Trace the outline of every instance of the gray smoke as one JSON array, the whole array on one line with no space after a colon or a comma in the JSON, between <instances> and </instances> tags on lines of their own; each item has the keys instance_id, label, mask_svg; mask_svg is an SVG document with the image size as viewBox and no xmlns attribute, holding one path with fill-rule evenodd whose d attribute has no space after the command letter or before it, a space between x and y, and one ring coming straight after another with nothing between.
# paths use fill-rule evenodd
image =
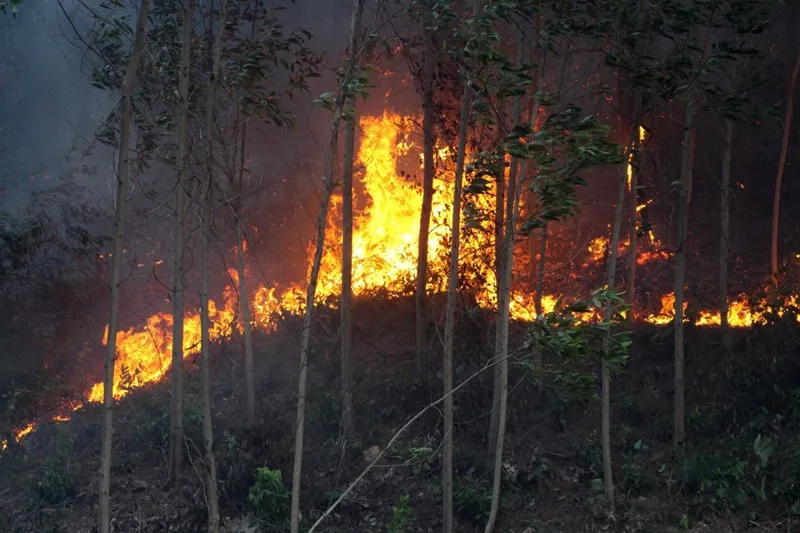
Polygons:
<instances>
[{"instance_id":1,"label":"gray smoke","mask_svg":"<svg viewBox=\"0 0 800 533\"><path fill-rule=\"evenodd\" d=\"M58 177L72 169L66 156L83 150L110 106L110 95L93 88L88 82L88 67L84 65L80 50L69 40L74 38L74 33L56 0L26 0L15 19L9 15L0 18L0 162L0 208L12 209L26 204L32 191L56 182ZM71 0L64 0L64 8L71 13ZM79 18L75 23L81 25Z\"/></svg>"}]
</instances>

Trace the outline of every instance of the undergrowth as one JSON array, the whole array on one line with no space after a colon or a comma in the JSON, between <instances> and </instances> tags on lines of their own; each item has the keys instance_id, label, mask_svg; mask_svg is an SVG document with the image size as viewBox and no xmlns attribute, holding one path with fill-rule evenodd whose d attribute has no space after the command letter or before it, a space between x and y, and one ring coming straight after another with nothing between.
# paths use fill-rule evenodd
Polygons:
<instances>
[{"instance_id":1,"label":"undergrowth","mask_svg":"<svg viewBox=\"0 0 800 533\"><path fill-rule=\"evenodd\" d=\"M800 360L797 325L782 324L738 334L733 356L721 354L715 330L699 331L687 350L687 397L687 442L676 447L671 438L671 338L663 331L641 331L635 339L640 351L615 378L613 448L616 501L614 521L628 532L687 531L707 518L764 522L777 516L785 520L800 514ZM610 506L603 493L595 362L584 359L560 360L545 356L544 365L511 364L507 450L504 459L500 531L568 532L587 527L594 531L610 527ZM303 491L304 521L318 516L365 467L364 451L385 444L397 428L437 396L441 383L416 381L404 368L410 361L363 355L356 372L357 439L344 440L339 433L341 416L337 359L329 354L316 360L306 423L308 434ZM291 470L293 414L291 376L281 388L265 378L259 424L245 429L240 396L230 368L215 374L215 446L219 464L222 511L225 516L254 515L267 531L282 531L288 516L290 487L283 481ZM331 517L331 528L369 532L417 533L438 527L441 515L441 418L434 409L406 433ZM0 475L7 487L25 486L24 496L0 514L0 528L13 533L47 530L42 508L75 509L69 519L92 516L85 493L93 470L94 443L99 441L99 409L76 414L71 425L53 426L43 436L10 448L7 457L0 458ZM489 373L456 396L454 506L460 532L482 531L490 510L490 473L485 440L493 379ZM115 417L115 479L145 479L149 491L160 491L164 481L163 456L169 438L169 387L165 384L148 391L135 391L123 400ZM196 376L189 374L184 417L189 458L182 503L203 520L201 489L192 466L201 465L202 423ZM182 533L195 526L183 516L163 519L174 532ZM459 374L467 377L484 363L479 358L458 360ZM488 333L478 346L460 347L478 355L493 348ZM123 491L132 484L119 480L117 506L130 505ZM135 530L134 510L118 519ZM156 492L161 502L179 501L175 495ZM563 339L562 350L571 349L574 339ZM31 517L28 530L16 517ZM268 376L286 362L276 360ZM281 345L263 353L284 353Z\"/></svg>"}]
</instances>

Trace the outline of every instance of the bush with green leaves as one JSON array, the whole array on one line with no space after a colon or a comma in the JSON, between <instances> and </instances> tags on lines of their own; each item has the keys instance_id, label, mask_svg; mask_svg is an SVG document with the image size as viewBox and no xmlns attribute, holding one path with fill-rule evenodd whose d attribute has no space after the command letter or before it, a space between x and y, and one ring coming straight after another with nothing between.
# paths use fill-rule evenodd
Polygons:
<instances>
[{"instance_id":1,"label":"bush with green leaves","mask_svg":"<svg viewBox=\"0 0 800 533\"><path fill-rule=\"evenodd\" d=\"M688 457L683 464L683 489L700 502L709 504L719 512L732 512L742 509L751 501L762 503L767 502L769 489L774 477L774 466L770 460L774 451L772 439L758 434L753 442L752 449L743 454L736 451L722 447L710 453L697 453Z\"/></svg>"},{"instance_id":2,"label":"bush with green leaves","mask_svg":"<svg viewBox=\"0 0 800 533\"><path fill-rule=\"evenodd\" d=\"M55 451L41 470L39 477L34 479L34 490L40 500L48 504L55 505L63 503L75 496L77 487L77 477L71 462L71 458L74 446L74 441L68 427L58 426L58 432L55 442Z\"/></svg>"},{"instance_id":3,"label":"bush with green leaves","mask_svg":"<svg viewBox=\"0 0 800 533\"><path fill-rule=\"evenodd\" d=\"M454 509L457 516L464 520L476 525L485 523L489 516L491 508L491 494L490 490L482 480L477 479L470 475L458 476L454 481Z\"/></svg>"},{"instance_id":4,"label":"bush with green leaves","mask_svg":"<svg viewBox=\"0 0 800 533\"><path fill-rule=\"evenodd\" d=\"M66 463L60 461L56 461L46 465L42 470L40 475L36 481L36 488L38 496L43 502L54 505L62 503L70 499L75 495L77 482L74 473L71 472Z\"/></svg>"},{"instance_id":5,"label":"bush with green leaves","mask_svg":"<svg viewBox=\"0 0 800 533\"><path fill-rule=\"evenodd\" d=\"M597 399L597 386L596 373L593 369L597 361L604 361L612 374L621 371L627 360L630 342L630 331L616 326L626 309L619 292L602 289L596 291L587 298L565 306L557 302L555 309L531 324L522 349L532 356L522 364L529 370L537 385L550 401L552 415L557 425L562 426L567 409L571 407L585 407ZM605 306L612 306L612 320L586 320L587 315L602 317ZM540 357L547 353L547 361L542 363Z\"/></svg>"},{"instance_id":6,"label":"bush with green leaves","mask_svg":"<svg viewBox=\"0 0 800 533\"><path fill-rule=\"evenodd\" d=\"M271 523L279 523L289 519L290 501L290 494L283 482L281 471L271 469L267 467L258 467L255 472L256 478L248 493L247 500L248 504L258 518Z\"/></svg>"},{"instance_id":7,"label":"bush with green leaves","mask_svg":"<svg viewBox=\"0 0 800 533\"><path fill-rule=\"evenodd\" d=\"M399 503L395 506L393 508L392 520L387 524L386 533L405 533L407 528L411 521L411 515L412 511L409 502L409 497L405 495L400 498Z\"/></svg>"}]
</instances>

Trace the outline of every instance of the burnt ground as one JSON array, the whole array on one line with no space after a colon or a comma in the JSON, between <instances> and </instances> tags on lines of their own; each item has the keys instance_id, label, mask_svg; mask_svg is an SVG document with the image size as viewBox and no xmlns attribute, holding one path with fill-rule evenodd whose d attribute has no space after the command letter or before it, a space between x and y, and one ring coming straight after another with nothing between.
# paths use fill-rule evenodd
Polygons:
<instances>
[{"instance_id":1,"label":"burnt ground","mask_svg":"<svg viewBox=\"0 0 800 533\"><path fill-rule=\"evenodd\" d=\"M737 331L733 355L725 356L715 329L689 329L687 343L687 445L672 446L672 337L669 329L642 328L635 335L631 360L613 382L613 433L617 509L613 518L602 494L598 401L579 406L555 387L537 385L521 353L511 369L507 450L499 532L523 533L603 531L659 532L688 531L794 531L800 528L800 461L800 336L795 323ZM346 442L340 438L338 312L320 310L314 331L302 498L306 528L360 474L374 448L384 445L398 428L438 395L441 385L438 369L432 368L430 385L415 378L412 302L357 301L354 336L355 394L358 437ZM291 477L296 378L300 326L297 319L286 318L277 333L256 336L259 422L249 430L244 423L243 369L239 338L216 346L212 354L213 409L222 512L230 531L285 531L282 515L255 515L247 497L258 466L281 470L287 487ZM170 393L167 382L129 393L115 410L112 513L116 533L205 531L206 515L201 477L201 417L197 361L187 361L186 466L179 490L166 488ZM91 405L63 424L43 424L20 444L12 444L0 459L0 531L15 533L93 532L97 508L101 408ZM401 497L407 495L411 520L402 532L427 532L441 529L440 452L442 420L434 408L413 425L319 530L333 532L385 532ZM486 454L492 379L486 372L455 396L455 502L458 532L481 531L488 513L491 474ZM489 314L465 312L461 315L456 338L456 383L480 369L493 348L493 326ZM511 346L521 344L525 326L516 325ZM432 325L432 346L439 348L439 325Z\"/></svg>"}]
</instances>

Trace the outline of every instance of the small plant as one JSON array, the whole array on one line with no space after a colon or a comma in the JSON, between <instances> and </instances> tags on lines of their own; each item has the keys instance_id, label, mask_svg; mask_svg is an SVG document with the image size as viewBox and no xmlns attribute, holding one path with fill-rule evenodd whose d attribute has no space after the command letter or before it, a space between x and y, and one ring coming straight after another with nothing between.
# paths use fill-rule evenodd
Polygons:
<instances>
[{"instance_id":1,"label":"small plant","mask_svg":"<svg viewBox=\"0 0 800 533\"><path fill-rule=\"evenodd\" d=\"M584 441L578 441L571 443L570 447L576 464L580 467L584 474L589 474L596 475L602 468L601 444L595 439L588 439Z\"/></svg>"},{"instance_id":2,"label":"small plant","mask_svg":"<svg viewBox=\"0 0 800 533\"><path fill-rule=\"evenodd\" d=\"M247 501L256 516L263 520L273 523L282 522L289 518L290 502L290 493L283 483L281 470L273 470L267 467L258 467L255 472L256 478L248 493Z\"/></svg>"},{"instance_id":3,"label":"small plant","mask_svg":"<svg viewBox=\"0 0 800 533\"><path fill-rule=\"evenodd\" d=\"M481 481L476 479L469 475L456 477L454 484L454 505L456 514L461 518L475 524L482 524L488 519L491 508L491 495L489 490Z\"/></svg>"},{"instance_id":4,"label":"small plant","mask_svg":"<svg viewBox=\"0 0 800 533\"><path fill-rule=\"evenodd\" d=\"M77 485L77 479L70 462L74 445L73 437L66 428L59 427L55 445L55 452L42 469L41 476L35 480L35 490L39 498L44 502L52 505L56 505L64 502L75 496Z\"/></svg>"},{"instance_id":5,"label":"small plant","mask_svg":"<svg viewBox=\"0 0 800 533\"><path fill-rule=\"evenodd\" d=\"M76 480L74 475L69 469L66 464L60 461L56 461L44 467L40 478L36 481L36 487L39 498L44 502L54 505L59 504L66 501L74 496L76 491Z\"/></svg>"},{"instance_id":6,"label":"small plant","mask_svg":"<svg viewBox=\"0 0 800 533\"><path fill-rule=\"evenodd\" d=\"M624 490L630 494L641 494L645 491L650 488L650 483L641 467L637 464L633 462L629 462L621 466L622 476L622 480L620 485Z\"/></svg>"},{"instance_id":7,"label":"small plant","mask_svg":"<svg viewBox=\"0 0 800 533\"><path fill-rule=\"evenodd\" d=\"M774 449L772 441L769 437L758 435L749 451L740 454L735 451L716 451L712 453L698 453L684 463L685 490L696 495L699 500L710 504L722 512L738 511L751 501L763 502L767 500L767 486L772 484L774 476L774 466L770 462Z\"/></svg>"},{"instance_id":8,"label":"small plant","mask_svg":"<svg viewBox=\"0 0 800 533\"><path fill-rule=\"evenodd\" d=\"M420 447L412 447L407 450L407 455L408 457L404 464L411 466L413 474L416 476L430 471L434 460L434 456L433 449L426 446Z\"/></svg>"},{"instance_id":9,"label":"small plant","mask_svg":"<svg viewBox=\"0 0 800 533\"><path fill-rule=\"evenodd\" d=\"M603 480L599 478L596 478L591 480L590 489L590 495L587 501L590 511L593 517L598 518L606 517L610 508L608 500L604 495Z\"/></svg>"},{"instance_id":10,"label":"small plant","mask_svg":"<svg viewBox=\"0 0 800 533\"><path fill-rule=\"evenodd\" d=\"M399 504L393 507L392 520L387 524L386 533L406 533L406 527L410 524L412 511L409 502L409 497L405 495L400 498Z\"/></svg>"}]
</instances>

